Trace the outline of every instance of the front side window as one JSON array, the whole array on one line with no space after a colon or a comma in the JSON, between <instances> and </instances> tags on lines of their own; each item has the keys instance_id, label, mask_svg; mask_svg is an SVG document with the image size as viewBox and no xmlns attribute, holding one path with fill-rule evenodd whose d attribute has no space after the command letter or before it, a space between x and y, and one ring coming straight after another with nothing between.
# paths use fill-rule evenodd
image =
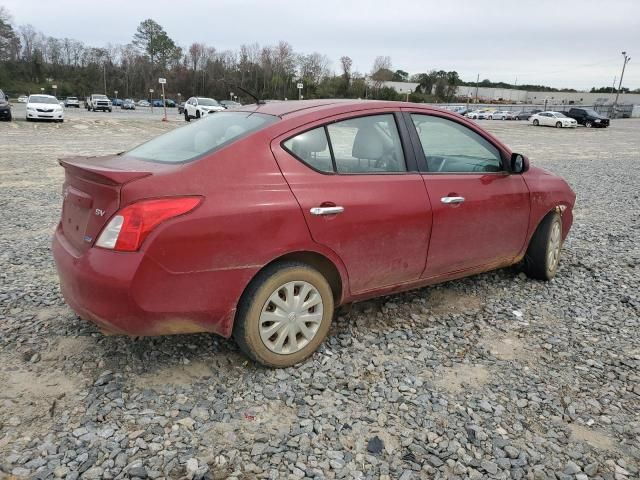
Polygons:
<instances>
[{"instance_id":1,"label":"front side window","mask_svg":"<svg viewBox=\"0 0 640 480\"><path fill-rule=\"evenodd\" d=\"M277 121L278 117L264 114L248 112L220 112L213 116L209 116L204 119L190 125L173 130L133 149L125 154L138 159L167 163L180 163L194 160L205 154L210 153L271 124Z\"/></svg>"},{"instance_id":2,"label":"front side window","mask_svg":"<svg viewBox=\"0 0 640 480\"><path fill-rule=\"evenodd\" d=\"M284 142L283 146L294 155L316 170L346 174L391 173L406 172L407 170L400 138L393 113L353 118L333 123L300 134Z\"/></svg>"},{"instance_id":3,"label":"front side window","mask_svg":"<svg viewBox=\"0 0 640 480\"><path fill-rule=\"evenodd\" d=\"M497 172L502 171L502 164L500 152L494 145L469 128L456 122L439 117L419 114L410 114L417 131L427 163L428 172L443 173Z\"/></svg>"}]
</instances>

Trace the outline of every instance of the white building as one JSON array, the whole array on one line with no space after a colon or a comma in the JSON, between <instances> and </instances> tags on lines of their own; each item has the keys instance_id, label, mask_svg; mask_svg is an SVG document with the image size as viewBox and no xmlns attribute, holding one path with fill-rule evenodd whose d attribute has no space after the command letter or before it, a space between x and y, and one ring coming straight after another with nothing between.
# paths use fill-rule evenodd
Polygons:
<instances>
[{"instance_id":1,"label":"white building","mask_svg":"<svg viewBox=\"0 0 640 480\"><path fill-rule=\"evenodd\" d=\"M483 87L479 87L477 94L479 102L484 102L499 101L512 103L541 104L547 103L555 105L570 104L581 104L585 105L604 104L612 104L615 100L615 93L562 92L527 91L523 90ZM640 94L636 93L620 93L618 100L618 104L622 105L626 104L629 105L640 104ZM476 97L476 86L461 86L457 88L456 96L464 98L469 98L473 102Z\"/></svg>"}]
</instances>

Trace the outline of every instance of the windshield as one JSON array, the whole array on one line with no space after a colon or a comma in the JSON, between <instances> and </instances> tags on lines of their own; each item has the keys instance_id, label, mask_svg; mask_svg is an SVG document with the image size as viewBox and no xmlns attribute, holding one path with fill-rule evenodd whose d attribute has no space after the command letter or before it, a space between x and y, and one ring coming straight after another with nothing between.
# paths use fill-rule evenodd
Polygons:
<instances>
[{"instance_id":1,"label":"windshield","mask_svg":"<svg viewBox=\"0 0 640 480\"><path fill-rule=\"evenodd\" d=\"M179 128L154 139L128 152L127 155L140 159L165 163L181 163L194 160L206 153L210 153L273 123L279 119L275 116L248 112L220 112L215 114L188 126Z\"/></svg>"},{"instance_id":2,"label":"windshield","mask_svg":"<svg viewBox=\"0 0 640 480\"><path fill-rule=\"evenodd\" d=\"M58 104L58 100L54 97L51 97L39 95L34 95L30 97L29 98L29 103L53 104Z\"/></svg>"},{"instance_id":3,"label":"windshield","mask_svg":"<svg viewBox=\"0 0 640 480\"><path fill-rule=\"evenodd\" d=\"M68 97L67 100L77 100L77 97Z\"/></svg>"},{"instance_id":4,"label":"windshield","mask_svg":"<svg viewBox=\"0 0 640 480\"><path fill-rule=\"evenodd\" d=\"M5 95L3 91L1 89L0 92L0 101L6 100L5 99Z\"/></svg>"},{"instance_id":5,"label":"windshield","mask_svg":"<svg viewBox=\"0 0 640 480\"><path fill-rule=\"evenodd\" d=\"M554 114L556 118L566 118L564 114L558 112Z\"/></svg>"},{"instance_id":6,"label":"windshield","mask_svg":"<svg viewBox=\"0 0 640 480\"><path fill-rule=\"evenodd\" d=\"M108 99L106 95L93 95L92 97L98 100Z\"/></svg>"},{"instance_id":7,"label":"windshield","mask_svg":"<svg viewBox=\"0 0 640 480\"><path fill-rule=\"evenodd\" d=\"M595 111L591 109L585 109L584 112L588 115L593 116L600 117L601 115Z\"/></svg>"},{"instance_id":8,"label":"windshield","mask_svg":"<svg viewBox=\"0 0 640 480\"><path fill-rule=\"evenodd\" d=\"M198 98L197 100L199 105L208 106L217 106L219 105L217 101L213 99L207 98Z\"/></svg>"}]
</instances>

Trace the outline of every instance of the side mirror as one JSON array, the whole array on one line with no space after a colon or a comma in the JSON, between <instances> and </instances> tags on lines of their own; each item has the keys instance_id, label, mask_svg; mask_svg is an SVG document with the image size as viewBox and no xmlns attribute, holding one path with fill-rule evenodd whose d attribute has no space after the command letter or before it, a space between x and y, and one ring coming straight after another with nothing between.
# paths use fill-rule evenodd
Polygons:
<instances>
[{"instance_id":1,"label":"side mirror","mask_svg":"<svg viewBox=\"0 0 640 480\"><path fill-rule=\"evenodd\" d=\"M512 173L520 174L528 171L529 167L529 162L527 158L523 155L518 153L512 153L510 161L510 169Z\"/></svg>"}]
</instances>

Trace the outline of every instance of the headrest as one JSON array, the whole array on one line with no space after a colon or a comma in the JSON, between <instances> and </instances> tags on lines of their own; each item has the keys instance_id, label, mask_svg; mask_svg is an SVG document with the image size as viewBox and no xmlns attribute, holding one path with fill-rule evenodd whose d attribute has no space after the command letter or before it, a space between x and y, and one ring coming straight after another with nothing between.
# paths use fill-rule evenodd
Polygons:
<instances>
[{"instance_id":1,"label":"headrest","mask_svg":"<svg viewBox=\"0 0 640 480\"><path fill-rule=\"evenodd\" d=\"M292 144L292 151L301 157L305 158L312 153L324 152L327 148L327 139L323 129L317 129L298 135L294 140Z\"/></svg>"},{"instance_id":2,"label":"headrest","mask_svg":"<svg viewBox=\"0 0 640 480\"><path fill-rule=\"evenodd\" d=\"M378 132L376 132L372 125L361 127L358 131L355 137L352 149L352 157L362 159L377 160L383 157L385 148L384 147L384 143Z\"/></svg>"}]
</instances>

